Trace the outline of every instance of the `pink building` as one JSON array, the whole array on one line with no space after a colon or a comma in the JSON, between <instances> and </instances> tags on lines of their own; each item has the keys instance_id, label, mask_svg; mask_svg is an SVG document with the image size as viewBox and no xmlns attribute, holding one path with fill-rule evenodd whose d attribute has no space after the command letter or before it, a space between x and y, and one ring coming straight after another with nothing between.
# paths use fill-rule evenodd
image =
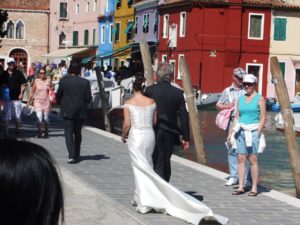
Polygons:
<instances>
[{"instance_id":1,"label":"pink building","mask_svg":"<svg viewBox=\"0 0 300 225\"><path fill-rule=\"evenodd\" d=\"M50 0L50 31L49 29L50 36L50 53L44 56L52 62L58 63L62 60L68 61L73 58L78 58L83 59L89 56L96 55L98 43L98 17L103 7L102 0Z\"/></svg>"}]
</instances>

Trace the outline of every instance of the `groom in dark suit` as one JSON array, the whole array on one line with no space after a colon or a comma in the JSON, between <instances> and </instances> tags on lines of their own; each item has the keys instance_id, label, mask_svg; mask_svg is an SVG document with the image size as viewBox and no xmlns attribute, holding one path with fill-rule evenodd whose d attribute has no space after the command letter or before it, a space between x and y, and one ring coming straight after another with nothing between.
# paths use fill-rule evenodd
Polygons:
<instances>
[{"instance_id":1,"label":"groom in dark suit","mask_svg":"<svg viewBox=\"0 0 300 225\"><path fill-rule=\"evenodd\" d=\"M63 117L64 121L64 128L66 145L69 153L69 158L68 163L72 164L77 163L80 155L80 148L82 137L81 132L84 120L86 119L87 109L87 104L92 100L90 84L88 80L80 77L80 72L81 70L79 62L72 60L69 67L68 72L69 75L64 77L60 82L58 90L56 94L56 98L58 102L61 102L61 108L60 112Z\"/></svg>"},{"instance_id":2,"label":"groom in dark suit","mask_svg":"<svg viewBox=\"0 0 300 225\"><path fill-rule=\"evenodd\" d=\"M146 88L145 95L155 100L157 107L158 121L155 128L156 144L153 154L153 159L154 169L158 175L168 182L169 182L171 174L171 168L170 159L173 152L173 148L181 142L184 151L189 148L189 120L187 111L185 106L185 102L183 94L183 91L171 85L171 82L174 78L174 67L170 64L164 63L158 66L157 73L156 72L158 83ZM179 130L177 120L179 114L181 124L181 128ZM180 142L179 135L182 134L182 139Z\"/></svg>"}]
</instances>

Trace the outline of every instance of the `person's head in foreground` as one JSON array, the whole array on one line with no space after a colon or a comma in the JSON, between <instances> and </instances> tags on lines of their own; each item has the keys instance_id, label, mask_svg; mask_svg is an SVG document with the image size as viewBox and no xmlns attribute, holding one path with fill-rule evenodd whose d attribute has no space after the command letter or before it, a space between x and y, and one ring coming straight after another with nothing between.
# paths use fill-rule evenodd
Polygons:
<instances>
[{"instance_id":1,"label":"person's head in foreground","mask_svg":"<svg viewBox=\"0 0 300 225\"><path fill-rule=\"evenodd\" d=\"M171 82L174 78L174 66L172 64L166 63L162 63L158 66L156 74L158 83L159 82L166 81Z\"/></svg>"},{"instance_id":2,"label":"person's head in foreground","mask_svg":"<svg viewBox=\"0 0 300 225\"><path fill-rule=\"evenodd\" d=\"M255 92L255 87L257 82L257 78L252 74L246 74L243 78L243 85L246 91L246 92L248 95L254 92Z\"/></svg>"},{"instance_id":3,"label":"person's head in foreground","mask_svg":"<svg viewBox=\"0 0 300 225\"><path fill-rule=\"evenodd\" d=\"M41 146L28 142L9 139L0 139L0 144L1 148L0 153L0 216L1 224L6 225L58 225L60 216L62 223L64 218L63 201L63 195L58 173L54 165L54 161L48 152Z\"/></svg>"}]
</instances>

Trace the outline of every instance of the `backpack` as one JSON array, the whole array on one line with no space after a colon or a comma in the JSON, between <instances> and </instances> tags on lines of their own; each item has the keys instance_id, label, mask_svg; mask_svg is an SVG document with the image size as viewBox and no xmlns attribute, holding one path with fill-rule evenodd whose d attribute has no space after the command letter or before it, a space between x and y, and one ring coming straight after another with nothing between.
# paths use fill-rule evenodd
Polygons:
<instances>
[{"instance_id":1,"label":"backpack","mask_svg":"<svg viewBox=\"0 0 300 225\"><path fill-rule=\"evenodd\" d=\"M221 129L225 130L229 127L228 126L230 119L231 115L234 109L234 107L230 109L226 109L222 110L217 114L215 122L217 126Z\"/></svg>"}]
</instances>

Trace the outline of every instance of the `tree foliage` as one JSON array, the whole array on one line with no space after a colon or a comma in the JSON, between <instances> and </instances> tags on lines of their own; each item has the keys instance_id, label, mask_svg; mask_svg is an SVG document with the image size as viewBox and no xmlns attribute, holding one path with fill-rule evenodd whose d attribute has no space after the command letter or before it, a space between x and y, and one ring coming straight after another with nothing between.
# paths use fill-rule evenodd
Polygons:
<instances>
[{"instance_id":1,"label":"tree foliage","mask_svg":"<svg viewBox=\"0 0 300 225\"><path fill-rule=\"evenodd\" d=\"M3 38L7 33L7 30L2 29L4 28L3 24L7 21L8 17L8 15L7 11L6 11L2 9L0 9L0 38ZM0 47L1 49L1 44L2 40L0 39Z\"/></svg>"}]
</instances>

